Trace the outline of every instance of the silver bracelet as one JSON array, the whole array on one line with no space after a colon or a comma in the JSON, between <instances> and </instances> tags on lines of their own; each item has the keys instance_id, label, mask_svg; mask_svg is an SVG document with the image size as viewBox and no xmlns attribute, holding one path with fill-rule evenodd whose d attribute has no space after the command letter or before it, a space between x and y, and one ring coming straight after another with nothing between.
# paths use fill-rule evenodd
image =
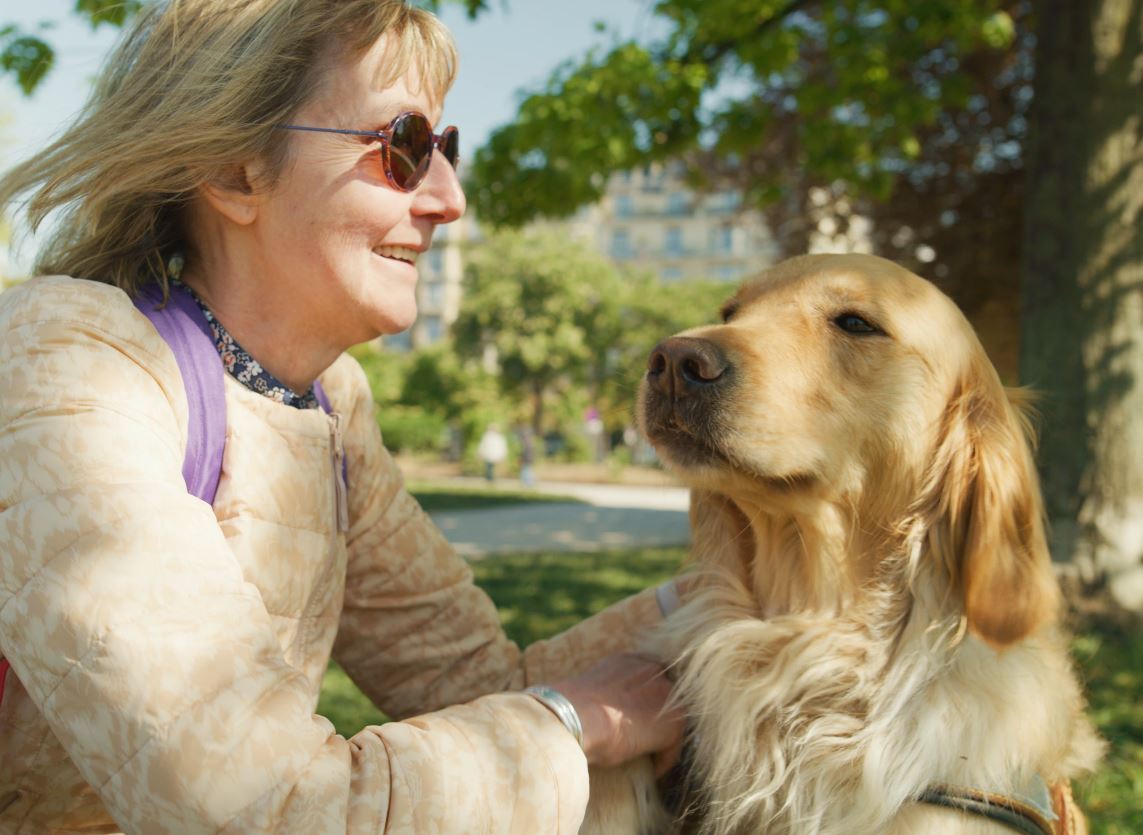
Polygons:
<instances>
[{"instance_id":1,"label":"silver bracelet","mask_svg":"<svg viewBox=\"0 0 1143 835\"><path fill-rule=\"evenodd\" d=\"M575 738L581 749L583 748L583 737L582 726L579 716L571 702L562 694L553 688L541 685L526 687L522 692L534 698L556 715L565 727Z\"/></svg>"}]
</instances>

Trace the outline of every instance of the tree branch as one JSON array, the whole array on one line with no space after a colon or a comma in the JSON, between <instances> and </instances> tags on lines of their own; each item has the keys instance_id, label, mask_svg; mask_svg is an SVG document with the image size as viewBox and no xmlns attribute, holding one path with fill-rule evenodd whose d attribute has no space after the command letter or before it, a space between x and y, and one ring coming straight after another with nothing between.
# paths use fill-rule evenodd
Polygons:
<instances>
[{"instance_id":1,"label":"tree branch","mask_svg":"<svg viewBox=\"0 0 1143 835\"><path fill-rule=\"evenodd\" d=\"M720 60L737 47L745 40L757 37L781 23L793 14L813 4L816 0L791 0L783 9L758 23L754 28L738 37L712 43L698 44L692 43L680 60L683 64L699 62L712 64ZM667 56L660 56L660 60L666 60Z\"/></svg>"}]
</instances>

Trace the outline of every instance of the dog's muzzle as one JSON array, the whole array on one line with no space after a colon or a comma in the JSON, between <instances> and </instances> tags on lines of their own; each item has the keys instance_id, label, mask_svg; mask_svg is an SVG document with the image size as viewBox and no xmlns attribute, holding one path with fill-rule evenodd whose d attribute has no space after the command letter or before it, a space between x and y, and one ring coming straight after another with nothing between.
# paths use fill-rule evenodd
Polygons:
<instances>
[{"instance_id":1,"label":"dog's muzzle","mask_svg":"<svg viewBox=\"0 0 1143 835\"><path fill-rule=\"evenodd\" d=\"M734 370L723 351L710 340L691 337L671 337L659 343L649 355L641 396L642 428L656 450L678 466L703 466L726 461L726 456L721 446L726 396L733 387Z\"/></svg>"},{"instance_id":2,"label":"dog's muzzle","mask_svg":"<svg viewBox=\"0 0 1143 835\"><path fill-rule=\"evenodd\" d=\"M726 379L728 363L722 351L713 343L707 340L688 337L671 337L659 343L649 355L646 376L647 383L660 394L671 400L676 400L709 394L711 390Z\"/></svg>"}]
</instances>

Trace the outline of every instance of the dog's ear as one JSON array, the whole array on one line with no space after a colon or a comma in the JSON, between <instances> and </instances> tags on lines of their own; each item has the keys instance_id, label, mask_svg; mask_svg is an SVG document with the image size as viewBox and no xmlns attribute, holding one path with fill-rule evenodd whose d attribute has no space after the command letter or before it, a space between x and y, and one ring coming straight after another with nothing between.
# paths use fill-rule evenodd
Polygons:
<instances>
[{"instance_id":1,"label":"dog's ear","mask_svg":"<svg viewBox=\"0 0 1143 835\"><path fill-rule=\"evenodd\" d=\"M1042 500L1032 452L1032 430L1026 393L1004 389L990 363L964 377L949 405L930 481L935 493L934 520L928 529L928 544L962 594L969 630L997 648L1012 645L1054 619L1059 611L1059 591L1051 566L1044 525Z\"/></svg>"}]
</instances>

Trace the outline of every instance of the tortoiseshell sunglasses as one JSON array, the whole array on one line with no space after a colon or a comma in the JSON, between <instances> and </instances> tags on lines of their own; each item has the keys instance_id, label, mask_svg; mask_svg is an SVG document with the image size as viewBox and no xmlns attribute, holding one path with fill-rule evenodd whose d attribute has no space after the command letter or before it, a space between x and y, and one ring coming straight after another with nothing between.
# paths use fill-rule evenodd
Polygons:
<instances>
[{"instance_id":1,"label":"tortoiseshell sunglasses","mask_svg":"<svg viewBox=\"0 0 1143 835\"><path fill-rule=\"evenodd\" d=\"M434 148L439 150L455 170L459 156L459 130L453 126L446 127L442 133L435 134L427 117L414 111L400 113L385 127L378 131L351 130L283 124L275 126L282 129L371 137L381 141L379 152L386 178L393 187L406 193L415 190L425 177L429 169Z\"/></svg>"}]
</instances>

